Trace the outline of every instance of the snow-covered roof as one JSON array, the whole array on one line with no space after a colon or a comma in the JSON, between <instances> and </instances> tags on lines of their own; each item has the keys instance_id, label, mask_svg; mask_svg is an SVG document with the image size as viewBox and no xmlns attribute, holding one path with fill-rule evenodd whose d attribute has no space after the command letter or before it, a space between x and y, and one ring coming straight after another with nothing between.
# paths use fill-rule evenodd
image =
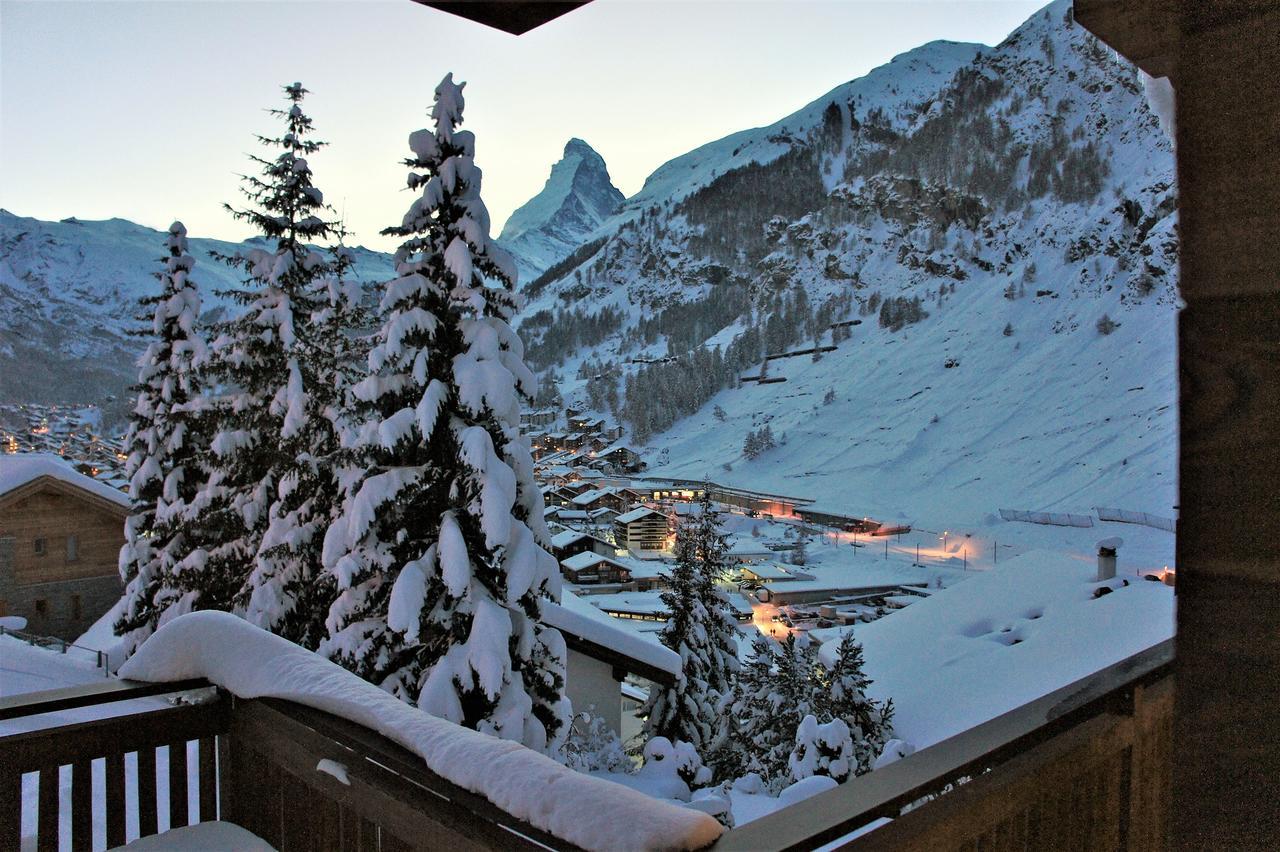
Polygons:
<instances>
[{"instance_id":1,"label":"snow-covered roof","mask_svg":"<svg viewBox=\"0 0 1280 852\"><path fill-rule=\"evenodd\" d=\"M42 477L48 477L78 488L126 509L130 507L130 500L126 494L78 471L69 463L57 455L38 453L25 454L0 454L0 497Z\"/></svg>"},{"instance_id":2,"label":"snow-covered roof","mask_svg":"<svg viewBox=\"0 0 1280 852\"><path fill-rule=\"evenodd\" d=\"M866 674L873 680L868 692L880 699L892 697L895 707L894 725L898 736L920 748L953 736L1168 639L1174 634L1174 591L1162 584L1121 578L1102 584L1095 582L1096 565L1062 553L1033 551L1001 564L995 569L939 591L881 619L851 628L864 649ZM824 660L832 661L836 642L831 641L821 647ZM1115 591L1095 599L1094 590L1104 584Z\"/></svg>"},{"instance_id":3,"label":"snow-covered roof","mask_svg":"<svg viewBox=\"0 0 1280 852\"><path fill-rule=\"evenodd\" d=\"M731 556L762 555L772 555L773 551L762 544L751 539L738 536L730 539L730 545L727 551Z\"/></svg>"},{"instance_id":4,"label":"snow-covered roof","mask_svg":"<svg viewBox=\"0 0 1280 852\"><path fill-rule=\"evenodd\" d=\"M589 596L589 604L603 611L623 612L640 614L659 615L668 612L659 592L623 592L619 593L593 595Z\"/></svg>"},{"instance_id":5,"label":"snow-covered roof","mask_svg":"<svg viewBox=\"0 0 1280 852\"><path fill-rule=\"evenodd\" d=\"M638 507L618 516L615 520L624 524L628 524L641 519L650 514L665 518L662 513L647 507Z\"/></svg>"},{"instance_id":6,"label":"snow-covered roof","mask_svg":"<svg viewBox=\"0 0 1280 852\"><path fill-rule=\"evenodd\" d=\"M621 443L616 443L598 452L598 456L607 456L615 452L621 451L625 451L634 455L638 455L638 453L630 447Z\"/></svg>"},{"instance_id":7,"label":"snow-covered roof","mask_svg":"<svg viewBox=\"0 0 1280 852\"><path fill-rule=\"evenodd\" d=\"M625 826L628 847L650 849L699 849L711 844L724 830L706 813L656 799L616 783L575 771L531 749L432 716L317 655L226 612L204 611L182 615L159 629L120 670L121 677L154 682L166 682L203 677L243 699L270 697L291 701L345 718L380 734L417 754L433 773L484 798L514 816L575 845L589 849L616 847L619 826Z\"/></svg>"},{"instance_id":8,"label":"snow-covered roof","mask_svg":"<svg viewBox=\"0 0 1280 852\"><path fill-rule=\"evenodd\" d=\"M647 639L622 627L613 619L574 593L564 590L560 604L542 602L544 622L562 631L605 647L675 676L679 675L681 663L679 655L654 640Z\"/></svg>"},{"instance_id":9,"label":"snow-covered roof","mask_svg":"<svg viewBox=\"0 0 1280 852\"><path fill-rule=\"evenodd\" d=\"M586 491L574 497L572 502L580 506L585 506L603 497L610 496L616 493L614 489L610 487L603 488Z\"/></svg>"},{"instance_id":10,"label":"snow-covered roof","mask_svg":"<svg viewBox=\"0 0 1280 852\"><path fill-rule=\"evenodd\" d=\"M565 530L552 536L551 543L554 548L562 548L582 539L592 539L607 544L609 544L601 539L589 533L576 530Z\"/></svg>"},{"instance_id":11,"label":"snow-covered roof","mask_svg":"<svg viewBox=\"0 0 1280 852\"><path fill-rule=\"evenodd\" d=\"M750 573L759 578L766 579L790 579L793 577L792 573L778 565L767 563L762 563L742 568L744 573Z\"/></svg>"},{"instance_id":12,"label":"snow-covered roof","mask_svg":"<svg viewBox=\"0 0 1280 852\"><path fill-rule=\"evenodd\" d=\"M561 561L561 565L573 571L580 571L601 563L609 563L630 572L630 567L613 558L590 551L586 551L567 558Z\"/></svg>"}]
</instances>

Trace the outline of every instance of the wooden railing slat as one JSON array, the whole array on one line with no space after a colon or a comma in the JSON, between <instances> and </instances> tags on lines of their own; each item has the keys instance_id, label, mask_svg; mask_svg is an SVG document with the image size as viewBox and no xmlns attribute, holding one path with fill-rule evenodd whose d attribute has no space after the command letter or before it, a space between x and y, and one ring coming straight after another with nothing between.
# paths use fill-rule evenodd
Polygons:
<instances>
[{"instance_id":1,"label":"wooden railing slat","mask_svg":"<svg viewBox=\"0 0 1280 852\"><path fill-rule=\"evenodd\" d=\"M278 787L281 804L280 836L281 842L278 847L284 852L303 852L310 849L309 832L311 827L312 791L292 774L281 772Z\"/></svg>"},{"instance_id":2,"label":"wooden railing slat","mask_svg":"<svg viewBox=\"0 0 1280 852\"><path fill-rule=\"evenodd\" d=\"M139 819L139 836L144 837L158 833L158 814L156 764L156 752L154 747L141 749L137 753L137 788Z\"/></svg>"},{"instance_id":3,"label":"wooden railing slat","mask_svg":"<svg viewBox=\"0 0 1280 852\"><path fill-rule=\"evenodd\" d=\"M72 763L72 807L71 811L72 823L72 852L90 852L93 842L92 831L92 780L91 761L88 756Z\"/></svg>"},{"instance_id":4,"label":"wooden railing slat","mask_svg":"<svg viewBox=\"0 0 1280 852\"><path fill-rule=\"evenodd\" d=\"M58 848L60 798L60 772L58 766L48 766L39 770L38 782L37 843L38 850L54 850Z\"/></svg>"},{"instance_id":5,"label":"wooden railing slat","mask_svg":"<svg viewBox=\"0 0 1280 852\"><path fill-rule=\"evenodd\" d=\"M198 796L199 808L198 821L205 822L217 820L217 770L216 737L207 736L199 739L198 756Z\"/></svg>"},{"instance_id":6,"label":"wooden railing slat","mask_svg":"<svg viewBox=\"0 0 1280 852\"><path fill-rule=\"evenodd\" d=\"M17 773L0 772L0 849L18 849L20 844L22 803L22 775ZM4 752L0 750L0 765L3 765Z\"/></svg>"},{"instance_id":7,"label":"wooden railing slat","mask_svg":"<svg viewBox=\"0 0 1280 852\"><path fill-rule=\"evenodd\" d=\"M321 794L311 796L312 822L310 844L311 852L326 852L342 848L341 815L338 800Z\"/></svg>"},{"instance_id":8,"label":"wooden railing slat","mask_svg":"<svg viewBox=\"0 0 1280 852\"><path fill-rule=\"evenodd\" d=\"M189 825L188 780L188 767L187 744L185 740L169 743L168 752L169 813L170 829Z\"/></svg>"},{"instance_id":9,"label":"wooden railing slat","mask_svg":"<svg viewBox=\"0 0 1280 852\"><path fill-rule=\"evenodd\" d=\"M112 848L125 844L127 810L125 761L123 752L108 754L106 761L105 786L105 798L106 812L105 816L107 847Z\"/></svg>"}]
</instances>

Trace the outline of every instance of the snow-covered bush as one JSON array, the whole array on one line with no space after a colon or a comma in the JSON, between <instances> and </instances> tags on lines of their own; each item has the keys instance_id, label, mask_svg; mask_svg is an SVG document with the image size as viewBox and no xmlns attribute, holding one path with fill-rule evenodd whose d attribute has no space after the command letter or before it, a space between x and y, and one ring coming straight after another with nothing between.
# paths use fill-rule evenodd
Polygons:
<instances>
[{"instance_id":1,"label":"snow-covered bush","mask_svg":"<svg viewBox=\"0 0 1280 852\"><path fill-rule=\"evenodd\" d=\"M575 715L570 726L562 751L565 762L570 767L583 772L604 771L614 773L633 773L636 768L633 760L627 753L617 733L609 727L604 718L587 712L580 712Z\"/></svg>"},{"instance_id":2,"label":"snow-covered bush","mask_svg":"<svg viewBox=\"0 0 1280 852\"><path fill-rule=\"evenodd\" d=\"M665 737L655 736L646 743L643 750L644 763L638 773L651 793L661 797L690 801L693 790L708 785L711 781L711 770L705 766L693 745L683 741L672 742Z\"/></svg>"},{"instance_id":3,"label":"snow-covered bush","mask_svg":"<svg viewBox=\"0 0 1280 852\"><path fill-rule=\"evenodd\" d=\"M796 732L795 745L788 761L792 779L798 781L816 775L828 776L839 783L846 781L851 775L854 768L853 757L853 743L848 726L839 718L820 725L814 715L805 716Z\"/></svg>"}]
</instances>

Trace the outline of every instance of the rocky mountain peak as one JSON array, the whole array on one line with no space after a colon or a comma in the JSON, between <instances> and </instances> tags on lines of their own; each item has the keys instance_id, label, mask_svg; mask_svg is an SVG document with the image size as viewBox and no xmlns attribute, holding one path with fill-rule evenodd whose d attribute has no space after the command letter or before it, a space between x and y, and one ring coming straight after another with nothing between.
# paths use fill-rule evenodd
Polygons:
<instances>
[{"instance_id":1,"label":"rocky mountain peak","mask_svg":"<svg viewBox=\"0 0 1280 852\"><path fill-rule=\"evenodd\" d=\"M575 137L566 142L562 159L554 165L543 189L510 216L498 239L516 258L522 280L527 281L562 259L618 209L625 197L612 183L604 160L586 141Z\"/></svg>"}]
</instances>

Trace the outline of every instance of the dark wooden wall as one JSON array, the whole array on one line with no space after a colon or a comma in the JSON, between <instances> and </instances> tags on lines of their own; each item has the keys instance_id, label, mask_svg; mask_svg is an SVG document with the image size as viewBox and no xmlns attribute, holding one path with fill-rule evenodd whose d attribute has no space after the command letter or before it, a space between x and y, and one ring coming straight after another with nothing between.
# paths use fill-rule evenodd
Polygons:
<instances>
[{"instance_id":1,"label":"dark wooden wall","mask_svg":"<svg viewBox=\"0 0 1280 852\"><path fill-rule=\"evenodd\" d=\"M1180 190L1181 284L1187 306L1180 319L1181 433L1180 475L1181 512L1178 542L1178 677L1175 730L1173 837L1182 849L1274 848L1280 835L1280 3L1183 0L1174 73L1177 102L1177 147Z\"/></svg>"}]
</instances>

